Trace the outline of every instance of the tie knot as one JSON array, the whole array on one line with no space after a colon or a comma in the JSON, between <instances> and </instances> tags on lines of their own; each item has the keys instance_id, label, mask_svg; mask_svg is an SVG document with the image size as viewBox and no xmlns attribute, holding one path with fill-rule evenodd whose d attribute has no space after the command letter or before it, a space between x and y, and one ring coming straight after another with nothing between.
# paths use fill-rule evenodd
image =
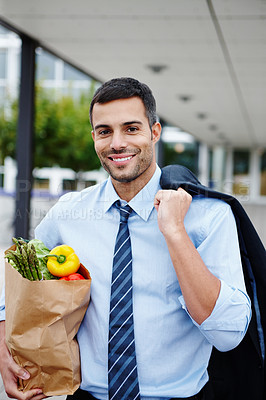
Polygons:
<instances>
[{"instance_id":1,"label":"tie knot","mask_svg":"<svg viewBox=\"0 0 266 400\"><path fill-rule=\"evenodd\" d=\"M132 212L132 208L127 204L125 205L121 205L121 204L119 201L117 205L120 211L120 222L123 223L127 223L128 218L131 212Z\"/></svg>"}]
</instances>

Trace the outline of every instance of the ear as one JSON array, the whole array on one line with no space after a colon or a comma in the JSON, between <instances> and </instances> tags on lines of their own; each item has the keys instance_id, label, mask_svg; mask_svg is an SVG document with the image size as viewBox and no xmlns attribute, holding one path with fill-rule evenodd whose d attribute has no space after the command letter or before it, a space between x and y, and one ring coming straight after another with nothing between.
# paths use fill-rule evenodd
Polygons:
<instances>
[{"instance_id":1,"label":"ear","mask_svg":"<svg viewBox=\"0 0 266 400\"><path fill-rule=\"evenodd\" d=\"M161 124L158 122L156 122L152 127L152 140L154 144L159 141L161 134Z\"/></svg>"},{"instance_id":2,"label":"ear","mask_svg":"<svg viewBox=\"0 0 266 400\"><path fill-rule=\"evenodd\" d=\"M95 142L95 135L93 130L92 129L91 133L93 141Z\"/></svg>"}]
</instances>

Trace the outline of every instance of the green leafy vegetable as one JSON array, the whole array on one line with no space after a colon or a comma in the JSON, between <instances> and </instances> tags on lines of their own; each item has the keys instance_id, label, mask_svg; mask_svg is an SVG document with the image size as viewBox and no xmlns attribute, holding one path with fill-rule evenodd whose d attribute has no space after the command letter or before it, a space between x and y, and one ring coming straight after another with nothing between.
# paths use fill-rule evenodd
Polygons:
<instances>
[{"instance_id":1,"label":"green leafy vegetable","mask_svg":"<svg viewBox=\"0 0 266 400\"><path fill-rule=\"evenodd\" d=\"M50 273L47 267L47 257L46 257L50 252L50 251L44 244L41 240L35 239L33 239L27 243L31 246L33 245L35 249L36 254L39 266L38 268L42 276L42 279L47 280L52 279L56 279L56 277Z\"/></svg>"},{"instance_id":2,"label":"green leafy vegetable","mask_svg":"<svg viewBox=\"0 0 266 400\"><path fill-rule=\"evenodd\" d=\"M58 279L50 273L47 267L47 255L50 251L44 244L41 240L35 239L28 241L21 238L13 238L13 241L16 246L16 250L7 250L5 257L8 261L23 277L32 281L37 280L43 280Z\"/></svg>"}]
</instances>

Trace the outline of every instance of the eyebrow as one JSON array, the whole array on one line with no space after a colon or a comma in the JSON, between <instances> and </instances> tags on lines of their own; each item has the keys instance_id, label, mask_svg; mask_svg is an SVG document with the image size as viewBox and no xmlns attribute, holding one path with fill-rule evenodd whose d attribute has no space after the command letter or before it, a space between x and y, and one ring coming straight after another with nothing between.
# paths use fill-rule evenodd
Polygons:
<instances>
[{"instance_id":1,"label":"eyebrow","mask_svg":"<svg viewBox=\"0 0 266 400\"><path fill-rule=\"evenodd\" d=\"M131 121L125 122L121 125L124 126L136 124L143 125L143 123L142 122L137 120L135 120Z\"/></svg>"},{"instance_id":2,"label":"eyebrow","mask_svg":"<svg viewBox=\"0 0 266 400\"><path fill-rule=\"evenodd\" d=\"M137 120L132 120L134 121L127 121L121 124L121 126L126 126L135 124L142 125L144 124L142 122ZM111 126L107 124L99 124L95 126L94 129L95 130L102 128L108 128Z\"/></svg>"},{"instance_id":3,"label":"eyebrow","mask_svg":"<svg viewBox=\"0 0 266 400\"><path fill-rule=\"evenodd\" d=\"M94 129L95 130L101 128L107 128L110 126L106 124L99 124L95 126Z\"/></svg>"}]
</instances>

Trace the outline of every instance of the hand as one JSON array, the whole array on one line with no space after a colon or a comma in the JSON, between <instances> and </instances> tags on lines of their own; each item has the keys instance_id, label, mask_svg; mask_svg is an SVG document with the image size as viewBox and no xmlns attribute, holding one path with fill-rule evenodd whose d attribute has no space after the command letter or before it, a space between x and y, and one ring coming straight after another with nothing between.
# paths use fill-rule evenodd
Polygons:
<instances>
[{"instance_id":1,"label":"hand","mask_svg":"<svg viewBox=\"0 0 266 400\"><path fill-rule=\"evenodd\" d=\"M172 235L181 229L182 231L184 228L184 219L192 200L192 196L184 190L182 188L178 188L178 190L162 190L158 191L155 197L154 201L154 205L158 213L158 224L160 229L164 236Z\"/></svg>"},{"instance_id":2,"label":"hand","mask_svg":"<svg viewBox=\"0 0 266 400\"><path fill-rule=\"evenodd\" d=\"M28 371L18 365L13 359L5 343L5 334L4 336L5 328L4 330L5 324L3 320L0 324L0 371L7 396L19 400L40 400L46 398L41 389L35 389L29 390L24 393L18 390L17 385L18 378L25 379L23 380L29 379L30 375Z\"/></svg>"}]
</instances>

